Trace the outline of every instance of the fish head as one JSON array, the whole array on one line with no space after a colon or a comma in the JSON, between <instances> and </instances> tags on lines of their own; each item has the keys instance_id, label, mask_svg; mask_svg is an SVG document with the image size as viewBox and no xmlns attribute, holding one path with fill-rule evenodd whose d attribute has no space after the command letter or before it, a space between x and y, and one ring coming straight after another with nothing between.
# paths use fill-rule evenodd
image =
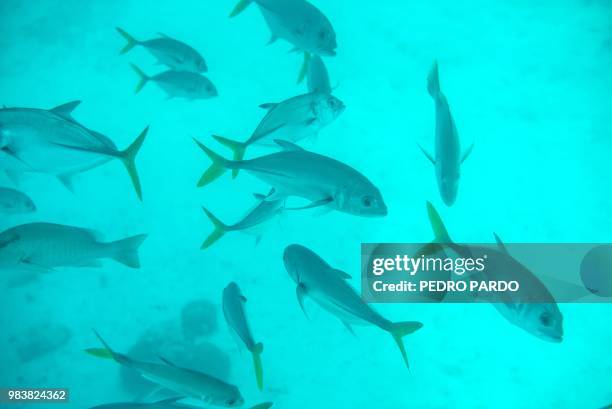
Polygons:
<instances>
[{"instance_id":1,"label":"fish head","mask_svg":"<svg viewBox=\"0 0 612 409\"><path fill-rule=\"evenodd\" d=\"M319 256L311 250L304 246L297 244L291 244L285 248L283 255L284 264L287 271L296 284L304 283L304 282L311 271L324 271L329 268L328 264Z\"/></svg>"},{"instance_id":2,"label":"fish head","mask_svg":"<svg viewBox=\"0 0 612 409\"><path fill-rule=\"evenodd\" d=\"M364 178L351 186L345 186L338 194L335 199L338 205L338 209L351 214L368 217L381 217L387 215L388 210L381 193L371 182Z\"/></svg>"},{"instance_id":3,"label":"fish head","mask_svg":"<svg viewBox=\"0 0 612 409\"><path fill-rule=\"evenodd\" d=\"M554 303L537 303L535 304L525 304L525 313L522 318L525 325L525 329L542 339L552 342L559 343L563 341L563 318L558 306Z\"/></svg>"},{"instance_id":4,"label":"fish head","mask_svg":"<svg viewBox=\"0 0 612 409\"><path fill-rule=\"evenodd\" d=\"M337 48L336 35L331 24L326 20L323 25L322 23L313 33L315 37L314 40L315 48L314 53L318 55L329 56L335 56L336 54L335 48Z\"/></svg>"},{"instance_id":5,"label":"fish head","mask_svg":"<svg viewBox=\"0 0 612 409\"><path fill-rule=\"evenodd\" d=\"M228 407L241 407L244 403L244 399L236 386L231 385L231 387L223 389L226 389L225 393L215 394L214 398L205 399L205 401L209 403L217 406Z\"/></svg>"},{"instance_id":6,"label":"fish head","mask_svg":"<svg viewBox=\"0 0 612 409\"><path fill-rule=\"evenodd\" d=\"M208 81L206 81L202 86L201 92L207 97L210 98L218 96L218 92L215 86L212 82Z\"/></svg>"},{"instance_id":7,"label":"fish head","mask_svg":"<svg viewBox=\"0 0 612 409\"><path fill-rule=\"evenodd\" d=\"M333 95L321 93L316 96L314 111L315 109L315 114L321 125L327 125L334 121L345 109L346 107L342 101Z\"/></svg>"}]
</instances>

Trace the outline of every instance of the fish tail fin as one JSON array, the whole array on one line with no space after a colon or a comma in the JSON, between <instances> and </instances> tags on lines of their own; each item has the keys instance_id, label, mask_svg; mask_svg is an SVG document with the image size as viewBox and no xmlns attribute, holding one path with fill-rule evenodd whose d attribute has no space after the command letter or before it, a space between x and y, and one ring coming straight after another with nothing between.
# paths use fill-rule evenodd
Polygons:
<instances>
[{"instance_id":1,"label":"fish tail fin","mask_svg":"<svg viewBox=\"0 0 612 409\"><path fill-rule=\"evenodd\" d=\"M261 355L263 351L263 343L257 343L254 347L252 351L253 361L256 379L257 385L259 390L263 390L263 370L261 358Z\"/></svg>"},{"instance_id":2,"label":"fish tail fin","mask_svg":"<svg viewBox=\"0 0 612 409\"><path fill-rule=\"evenodd\" d=\"M240 0L236 5L231 12L229 16L231 18L236 16L239 14L244 10L251 4L253 0Z\"/></svg>"},{"instance_id":3,"label":"fish tail fin","mask_svg":"<svg viewBox=\"0 0 612 409\"><path fill-rule=\"evenodd\" d=\"M427 88L428 92L432 97L436 98L440 91L438 64L437 60L435 60L431 68L427 78Z\"/></svg>"},{"instance_id":4,"label":"fish tail fin","mask_svg":"<svg viewBox=\"0 0 612 409\"><path fill-rule=\"evenodd\" d=\"M268 409L273 406L273 402L264 402L251 407L250 409ZM607 408L602 408L605 409Z\"/></svg>"},{"instance_id":5,"label":"fish tail fin","mask_svg":"<svg viewBox=\"0 0 612 409\"><path fill-rule=\"evenodd\" d=\"M243 159L245 154L246 149L248 145L242 142L236 141L217 135L213 135L213 138L223 145L232 150L233 154L233 161L239 161ZM236 178L240 169L236 168L232 170L232 178Z\"/></svg>"},{"instance_id":6,"label":"fish tail fin","mask_svg":"<svg viewBox=\"0 0 612 409\"><path fill-rule=\"evenodd\" d=\"M146 137L149 127L148 125L141 132L135 140L124 150L120 152L120 158L126 169L130 178L139 200L142 201L142 189L135 162L136 157Z\"/></svg>"},{"instance_id":7,"label":"fish tail fin","mask_svg":"<svg viewBox=\"0 0 612 409\"><path fill-rule=\"evenodd\" d=\"M121 364L127 364L131 361L126 355L113 351L109 345L101 336L94 328L94 332L96 336L102 344L104 348L89 348L84 351L93 356L106 359L111 359Z\"/></svg>"},{"instance_id":8,"label":"fish tail fin","mask_svg":"<svg viewBox=\"0 0 612 409\"><path fill-rule=\"evenodd\" d=\"M133 47L139 44L139 41L137 40L120 27L116 27L117 32L127 41L126 45L120 50L120 54L124 54L131 50Z\"/></svg>"},{"instance_id":9,"label":"fish tail fin","mask_svg":"<svg viewBox=\"0 0 612 409\"><path fill-rule=\"evenodd\" d=\"M225 172L227 168L233 168L232 164L235 162L228 160L224 158L220 155L216 153L194 138L194 140L198 145L205 153L211 159L212 163L209 167L204 173L196 185L199 187L205 186L215 180Z\"/></svg>"},{"instance_id":10,"label":"fish tail fin","mask_svg":"<svg viewBox=\"0 0 612 409\"><path fill-rule=\"evenodd\" d=\"M409 321L405 322L391 323L389 331L393 337L397 345L400 350L402 357L407 367L409 368L409 363L407 355L403 341L403 337L412 333L420 329L423 325L422 323L415 321Z\"/></svg>"},{"instance_id":11,"label":"fish tail fin","mask_svg":"<svg viewBox=\"0 0 612 409\"><path fill-rule=\"evenodd\" d=\"M452 243L452 239L451 239L445 226L439 214L431 202L427 201L427 209L429 220L435 236L435 241L439 243Z\"/></svg>"},{"instance_id":12,"label":"fish tail fin","mask_svg":"<svg viewBox=\"0 0 612 409\"><path fill-rule=\"evenodd\" d=\"M305 51L303 54L304 56L302 66L298 76L297 81L298 84L302 82L306 76L309 70L311 55L310 53Z\"/></svg>"},{"instance_id":13,"label":"fish tail fin","mask_svg":"<svg viewBox=\"0 0 612 409\"><path fill-rule=\"evenodd\" d=\"M209 247L221 238L228 230L228 226L219 220L214 214L204 207L201 207L209 219L213 224L214 228L213 232L207 237L201 246L202 250Z\"/></svg>"},{"instance_id":14,"label":"fish tail fin","mask_svg":"<svg viewBox=\"0 0 612 409\"><path fill-rule=\"evenodd\" d=\"M135 88L135 93L139 93L140 91L146 84L150 79L150 77L143 72L138 66L133 63L130 63L130 64L134 71L138 74L139 78L139 82L137 84Z\"/></svg>"},{"instance_id":15,"label":"fish tail fin","mask_svg":"<svg viewBox=\"0 0 612 409\"><path fill-rule=\"evenodd\" d=\"M109 243L112 249L112 253L111 257L118 262L132 268L140 268L140 263L138 250L142 243L147 238L147 234L141 234Z\"/></svg>"}]
</instances>

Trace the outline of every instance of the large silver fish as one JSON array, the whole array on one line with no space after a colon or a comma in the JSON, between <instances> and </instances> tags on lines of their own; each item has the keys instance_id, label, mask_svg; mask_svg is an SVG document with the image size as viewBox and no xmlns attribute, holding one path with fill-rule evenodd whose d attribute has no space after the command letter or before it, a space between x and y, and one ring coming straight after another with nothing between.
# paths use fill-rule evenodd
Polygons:
<instances>
[{"instance_id":1,"label":"large silver fish","mask_svg":"<svg viewBox=\"0 0 612 409\"><path fill-rule=\"evenodd\" d=\"M214 214L205 208L203 208L205 213L214 226L213 232L206 238L200 249L205 249L209 247L213 244L229 231L252 231L281 213L284 209L285 198L270 200L266 200L266 195L256 194L255 197L259 201L257 205L247 212L247 214L239 221L233 224L228 225L219 220ZM262 235L258 233L256 239L258 243Z\"/></svg>"},{"instance_id":2,"label":"large silver fish","mask_svg":"<svg viewBox=\"0 0 612 409\"><path fill-rule=\"evenodd\" d=\"M292 244L285 249L283 257L286 270L297 285L296 292L299 304L304 311L304 298L308 297L316 302L320 306L339 318L350 331L352 324L363 325L373 325L391 334L399 348L406 366L409 366L407 355L403 342L403 336L410 334L421 328L423 323L412 321L394 323L383 317L367 304L362 299L348 282L351 277L346 273L332 267L320 257L308 248L297 244Z\"/></svg>"},{"instance_id":3,"label":"large silver fish","mask_svg":"<svg viewBox=\"0 0 612 409\"><path fill-rule=\"evenodd\" d=\"M235 141L219 136L214 136L217 141L233 150L233 160L242 160L248 146L255 144L278 146L274 143L275 138L295 142L307 137L316 135L321 129L335 120L345 110L345 105L337 98L329 94L315 93L307 93L290 98L279 103L268 103L261 106L269 110L251 135L248 140L241 142ZM234 170L235 177L238 170Z\"/></svg>"},{"instance_id":4,"label":"large silver fish","mask_svg":"<svg viewBox=\"0 0 612 409\"><path fill-rule=\"evenodd\" d=\"M192 47L182 42L172 38L164 34L160 34L160 37L143 41L139 41L122 29L116 26L116 29L122 37L126 39L127 43L120 52L122 54L126 53L136 46L141 46L157 58L158 62L167 66L174 70L188 71L196 73L207 72L207 65L201 54Z\"/></svg>"},{"instance_id":5,"label":"large silver fish","mask_svg":"<svg viewBox=\"0 0 612 409\"><path fill-rule=\"evenodd\" d=\"M492 293L483 298L491 303L506 320L518 327L544 340L558 343L563 341L563 317L554 298L545 285L526 267L510 255L497 235L495 235L499 250L480 248L476 246L465 246L454 244L438 213L431 203L427 202L428 215L435 237L433 244L429 251L433 249L448 248L462 255L469 254L487 254L486 268L480 274L484 279L494 281L508 281L515 280L520 282L520 292ZM541 302L534 302L533 300L545 300Z\"/></svg>"},{"instance_id":6,"label":"large silver fish","mask_svg":"<svg viewBox=\"0 0 612 409\"><path fill-rule=\"evenodd\" d=\"M190 100L207 99L215 97L218 95L217 89L211 81L203 75L187 71L168 70L152 76L146 75L136 64L130 64L140 78L134 93L138 93L149 81L156 83L162 90L166 92L168 99L178 97Z\"/></svg>"},{"instance_id":7,"label":"large silver fish","mask_svg":"<svg viewBox=\"0 0 612 409\"><path fill-rule=\"evenodd\" d=\"M310 62L311 54L318 55L335 56L337 44L335 32L329 20L320 10L305 0L240 0L230 15L230 17L236 16L252 3L257 4L271 32L271 37L269 43L275 42L278 38L282 38L294 46L294 50L304 52L304 62L298 79L299 83L307 73Z\"/></svg>"},{"instance_id":8,"label":"large silver fish","mask_svg":"<svg viewBox=\"0 0 612 409\"><path fill-rule=\"evenodd\" d=\"M11 214L21 214L36 212L36 207L32 199L22 192L9 188L0 187L0 213Z\"/></svg>"},{"instance_id":9,"label":"large silver fish","mask_svg":"<svg viewBox=\"0 0 612 409\"><path fill-rule=\"evenodd\" d=\"M119 159L127 170L138 197L142 200L142 191L135 163L136 156L140 149L148 131L148 126L139 135L125 150L118 150L115 144L108 138L79 124L69 115L80 101L73 101L50 110L27 108L8 108L0 109L0 170L15 174L27 172L45 173L58 177L67 187L71 188L71 178L76 174L101 165L113 159Z\"/></svg>"},{"instance_id":10,"label":"large silver fish","mask_svg":"<svg viewBox=\"0 0 612 409\"><path fill-rule=\"evenodd\" d=\"M438 67L437 62L434 62L428 77L427 89L435 103L435 157L427 152L423 147L419 146L422 151L435 167L436 178L442 199L447 206L453 205L456 199L460 176L460 166L467 158L472 151L473 145L462 155L458 133L446 98L440 89Z\"/></svg>"},{"instance_id":11,"label":"large silver fish","mask_svg":"<svg viewBox=\"0 0 612 409\"><path fill-rule=\"evenodd\" d=\"M139 235L112 242L104 242L100 240L100 234L95 231L78 227L49 223L29 223L13 227L0 233L0 268L15 268L21 270L51 271L57 267L100 267L100 259L111 258L129 267L136 268L140 267L138 249L147 235Z\"/></svg>"},{"instance_id":12,"label":"large silver fish","mask_svg":"<svg viewBox=\"0 0 612 409\"><path fill-rule=\"evenodd\" d=\"M227 285L223 291L222 306L224 316L230 328L235 332L245 345L252 355L257 385L260 390L263 388L263 371L261 359L261 354L263 351L263 344L255 341L253 336L246 316L245 305L247 301L246 297L242 294L240 288L234 281Z\"/></svg>"},{"instance_id":13,"label":"large silver fish","mask_svg":"<svg viewBox=\"0 0 612 409\"><path fill-rule=\"evenodd\" d=\"M272 186L275 192L265 200L274 200L289 196L295 196L310 200L310 204L300 209L323 206L340 211L361 216L386 216L387 208L379 189L363 175L353 168L334 159L305 150L292 143L278 140L277 144L284 149L280 152L248 160L234 161L225 159L196 140L196 142L213 162L200 179L198 186L207 185L224 173L228 169L242 169Z\"/></svg>"},{"instance_id":14,"label":"large silver fish","mask_svg":"<svg viewBox=\"0 0 612 409\"><path fill-rule=\"evenodd\" d=\"M244 400L238 388L217 378L202 372L180 367L160 357L163 363L153 363L134 360L126 355L113 351L96 331L96 335L104 347L103 349L93 348L86 350L89 354L103 358L112 359L121 365L128 367L136 371L146 379L172 391L177 392L180 396L194 398L209 404L225 407L238 407L244 405Z\"/></svg>"}]
</instances>

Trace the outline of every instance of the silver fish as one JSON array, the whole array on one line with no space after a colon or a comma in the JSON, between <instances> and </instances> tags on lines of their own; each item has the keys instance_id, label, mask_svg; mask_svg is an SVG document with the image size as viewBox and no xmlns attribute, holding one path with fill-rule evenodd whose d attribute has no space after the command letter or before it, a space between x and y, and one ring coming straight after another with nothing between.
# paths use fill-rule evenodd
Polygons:
<instances>
[{"instance_id":1,"label":"silver fish","mask_svg":"<svg viewBox=\"0 0 612 409\"><path fill-rule=\"evenodd\" d=\"M227 285L223 291L222 306L224 316L229 326L240 338L252 355L257 385L260 390L263 388L263 371L261 359L261 354L263 351L263 344L255 341L253 336L246 316L245 305L247 301L246 297L242 294L240 288L234 281Z\"/></svg>"},{"instance_id":2,"label":"silver fish","mask_svg":"<svg viewBox=\"0 0 612 409\"><path fill-rule=\"evenodd\" d=\"M331 94L332 89L330 84L329 75L321 57L316 55L311 58L307 75L307 85L309 92L314 92L326 94Z\"/></svg>"},{"instance_id":3,"label":"silver fish","mask_svg":"<svg viewBox=\"0 0 612 409\"><path fill-rule=\"evenodd\" d=\"M207 65L204 59L199 52L192 47L182 42L163 34L158 38L142 41L137 40L123 29L116 27L117 32L128 42L119 53L124 54L131 50L134 46L141 46L157 58L158 62L167 66L174 70L188 71L196 73L207 72Z\"/></svg>"},{"instance_id":4,"label":"silver fish","mask_svg":"<svg viewBox=\"0 0 612 409\"><path fill-rule=\"evenodd\" d=\"M339 318L352 333L351 324L366 325L373 325L391 334L399 348L406 366L409 366L408 360L403 341L403 336L413 333L422 327L422 323L413 321L394 323L383 317L363 301L347 280L351 278L347 273L332 267L320 257L308 248L297 244L292 244L285 249L283 257L286 270L297 285L296 290L297 297L301 308L305 313L304 302L305 297L312 299L320 306Z\"/></svg>"},{"instance_id":5,"label":"silver fish","mask_svg":"<svg viewBox=\"0 0 612 409\"><path fill-rule=\"evenodd\" d=\"M242 169L272 186L275 192L265 200L273 200L289 196L295 196L310 200L310 204L300 208L290 208L293 210L311 208L322 206L360 216L385 216L388 212L380 191L366 177L351 167L331 158L307 151L292 143L278 140L277 142L283 151L248 160L234 161L223 158L196 140L196 142L213 162L200 179L197 186L203 186L210 183L221 175L228 169Z\"/></svg>"},{"instance_id":6,"label":"silver fish","mask_svg":"<svg viewBox=\"0 0 612 409\"><path fill-rule=\"evenodd\" d=\"M113 351L96 331L96 335L105 348L101 349L95 348L86 350L89 354L103 358L112 359L121 365L131 368L139 373L146 379L179 394L183 397L191 397L213 405L225 407L238 407L244 405L244 400L238 388L217 378L202 372L180 367L160 357L163 363L153 363L134 360L126 355Z\"/></svg>"},{"instance_id":7,"label":"silver fish","mask_svg":"<svg viewBox=\"0 0 612 409\"><path fill-rule=\"evenodd\" d=\"M18 214L31 213L36 211L36 207L33 201L25 194L14 189L0 187L0 213L11 214Z\"/></svg>"},{"instance_id":8,"label":"silver fish","mask_svg":"<svg viewBox=\"0 0 612 409\"><path fill-rule=\"evenodd\" d=\"M275 42L278 38L282 38L294 46L294 50L304 52L304 61L298 79L300 83L308 71L311 55L320 55L335 56L337 44L335 32L330 22L322 12L310 3L304 0L240 0L231 13L230 17L236 16L252 3L257 4L271 32L271 37L269 43Z\"/></svg>"},{"instance_id":9,"label":"silver fish","mask_svg":"<svg viewBox=\"0 0 612 409\"><path fill-rule=\"evenodd\" d=\"M173 397L155 402L146 403L144 402L122 402L98 405L89 409L206 409L202 407L177 402L184 397ZM250 409L268 409L274 405L270 402L255 405Z\"/></svg>"},{"instance_id":10,"label":"silver fish","mask_svg":"<svg viewBox=\"0 0 612 409\"><path fill-rule=\"evenodd\" d=\"M13 173L35 172L54 175L69 188L71 188L71 176L101 165L113 159L121 160L127 171L138 197L142 200L142 193L135 160L148 131L147 126L125 150L118 150L115 144L108 138L79 124L69 115L80 101L73 101L50 110L27 108L8 108L0 109L0 169Z\"/></svg>"},{"instance_id":11,"label":"silver fish","mask_svg":"<svg viewBox=\"0 0 612 409\"><path fill-rule=\"evenodd\" d=\"M273 103L263 104L262 107L269 110L248 139L243 142L236 141L215 135L215 139L232 150L234 160L242 160L248 146L255 144L278 146L274 143L275 139L287 140L291 142L296 142L307 137L316 135L321 129L334 121L345 110L345 105L337 98L329 94L313 93L307 93L290 98L279 103ZM236 170L234 176L238 175Z\"/></svg>"},{"instance_id":12,"label":"silver fish","mask_svg":"<svg viewBox=\"0 0 612 409\"><path fill-rule=\"evenodd\" d=\"M212 98L218 95L216 88L212 82L206 77L200 74L187 71L182 71L168 70L152 76L148 76L138 67L134 64L130 64L134 70L138 74L140 79L134 92L137 93L150 81L155 82L160 88L166 92L168 98L181 97L189 100L206 99Z\"/></svg>"},{"instance_id":13,"label":"silver fish","mask_svg":"<svg viewBox=\"0 0 612 409\"><path fill-rule=\"evenodd\" d=\"M27 223L6 230L0 234L0 268L17 268L26 270L30 269L46 272L51 271L56 267L97 267L101 265L99 260L105 258L111 258L129 267L136 268L140 267L138 249L148 235L139 235L112 242L101 242L100 234L92 230L64 225L49 223Z\"/></svg>"},{"instance_id":14,"label":"silver fish","mask_svg":"<svg viewBox=\"0 0 612 409\"><path fill-rule=\"evenodd\" d=\"M279 214L283 211L285 202L284 198L273 200L267 200L265 195L256 194L255 196L260 202L254 207L239 221L231 225L228 225L222 222L212 213L207 209L203 207L203 210L214 226L213 232L206 238L200 249L205 249L209 247L213 244L229 231L250 231L260 226ZM256 240L258 244L261 237L259 233Z\"/></svg>"},{"instance_id":15,"label":"silver fish","mask_svg":"<svg viewBox=\"0 0 612 409\"><path fill-rule=\"evenodd\" d=\"M438 67L437 62L434 62L428 77L428 83L427 87L428 91L435 103L435 115L436 119L435 134L435 156L432 155L419 145L420 148L425 155L434 165L438 186L442 199L447 206L453 205L456 199L460 176L460 167L470 154L473 148L473 144L461 156L461 151L460 142L455 124L446 98L440 89Z\"/></svg>"},{"instance_id":16,"label":"silver fish","mask_svg":"<svg viewBox=\"0 0 612 409\"><path fill-rule=\"evenodd\" d=\"M513 293L494 294L483 299L491 302L504 318L514 325L544 340L557 343L562 342L563 338L563 317L553 296L542 282L522 264L510 255L497 235L495 237L498 244L499 252L489 248L479 248L475 246L463 246L454 244L440 216L431 203L427 201L427 209L430 222L435 235L434 241L430 250L448 247L461 255L474 253L487 255L486 267L481 274L485 279L495 281L500 280L504 281L517 280L521 283L521 290ZM535 303L528 300L546 300L546 302Z\"/></svg>"}]
</instances>

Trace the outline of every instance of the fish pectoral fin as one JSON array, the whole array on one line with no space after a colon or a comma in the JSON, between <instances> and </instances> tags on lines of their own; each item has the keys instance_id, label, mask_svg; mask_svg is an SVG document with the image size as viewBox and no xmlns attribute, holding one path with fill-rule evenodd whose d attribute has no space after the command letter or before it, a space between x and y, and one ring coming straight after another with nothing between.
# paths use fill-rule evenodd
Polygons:
<instances>
[{"instance_id":1,"label":"fish pectoral fin","mask_svg":"<svg viewBox=\"0 0 612 409\"><path fill-rule=\"evenodd\" d=\"M347 322L343 320L341 320L341 321L345 327L352 335L356 337L356 334L353 329L351 325Z\"/></svg>"},{"instance_id":2,"label":"fish pectoral fin","mask_svg":"<svg viewBox=\"0 0 612 409\"><path fill-rule=\"evenodd\" d=\"M304 123L307 126L309 126L316 122L317 118L316 117L312 117L305 120Z\"/></svg>"},{"instance_id":3,"label":"fish pectoral fin","mask_svg":"<svg viewBox=\"0 0 612 409\"><path fill-rule=\"evenodd\" d=\"M247 298L243 295L240 295L239 298L242 302L246 303L247 302Z\"/></svg>"},{"instance_id":4,"label":"fish pectoral fin","mask_svg":"<svg viewBox=\"0 0 612 409\"><path fill-rule=\"evenodd\" d=\"M298 301L299 304L303 312L307 319L310 319L307 313L304 305L304 301L305 297L307 294L307 290L305 285L301 283L297 285L296 289L296 293Z\"/></svg>"},{"instance_id":5,"label":"fish pectoral fin","mask_svg":"<svg viewBox=\"0 0 612 409\"><path fill-rule=\"evenodd\" d=\"M461 162L462 163L469 157L474 147L474 143L472 143L469 148L465 151L462 157Z\"/></svg>"},{"instance_id":6,"label":"fish pectoral fin","mask_svg":"<svg viewBox=\"0 0 612 409\"><path fill-rule=\"evenodd\" d=\"M71 173L65 173L57 175L57 178L60 182L66 189L72 193L74 193L74 189L73 180L74 173L70 172Z\"/></svg>"},{"instance_id":7,"label":"fish pectoral fin","mask_svg":"<svg viewBox=\"0 0 612 409\"><path fill-rule=\"evenodd\" d=\"M284 140L278 139L274 139L274 142L285 151L302 151L306 150L297 145L291 142Z\"/></svg>"},{"instance_id":8,"label":"fish pectoral fin","mask_svg":"<svg viewBox=\"0 0 612 409\"><path fill-rule=\"evenodd\" d=\"M166 358L160 355L157 355L158 358L164 363L168 365L173 367L177 367L178 366Z\"/></svg>"},{"instance_id":9,"label":"fish pectoral fin","mask_svg":"<svg viewBox=\"0 0 612 409\"><path fill-rule=\"evenodd\" d=\"M269 110L273 108L279 104L277 103L263 103L258 106L261 108L267 110Z\"/></svg>"},{"instance_id":10,"label":"fish pectoral fin","mask_svg":"<svg viewBox=\"0 0 612 409\"><path fill-rule=\"evenodd\" d=\"M155 402L155 404L168 404L177 402L186 398L185 396L174 396L176 397L172 397L160 400Z\"/></svg>"},{"instance_id":11,"label":"fish pectoral fin","mask_svg":"<svg viewBox=\"0 0 612 409\"><path fill-rule=\"evenodd\" d=\"M432 155L428 152L419 144L417 144L420 149L424 155L428 158L431 163L435 165L435 160Z\"/></svg>"},{"instance_id":12,"label":"fish pectoral fin","mask_svg":"<svg viewBox=\"0 0 612 409\"><path fill-rule=\"evenodd\" d=\"M15 159L26 166L30 169L32 169L32 166L23 160L19 155L17 151L10 146L9 147L8 145L1 148L0 147L0 151L1 151Z\"/></svg>"},{"instance_id":13,"label":"fish pectoral fin","mask_svg":"<svg viewBox=\"0 0 612 409\"><path fill-rule=\"evenodd\" d=\"M29 270L32 269L32 271L34 271L44 273L53 273L57 270L54 270L53 268L38 264L33 262L26 257L20 259L20 263L27 265Z\"/></svg>"},{"instance_id":14,"label":"fish pectoral fin","mask_svg":"<svg viewBox=\"0 0 612 409\"><path fill-rule=\"evenodd\" d=\"M498 249L504 253L509 255L509 253L506 247L499 236L495 233L493 233L493 234L495 238Z\"/></svg>"},{"instance_id":15,"label":"fish pectoral fin","mask_svg":"<svg viewBox=\"0 0 612 409\"><path fill-rule=\"evenodd\" d=\"M275 188L273 188L269 193L268 195L263 198L263 200L270 202L286 199L287 195L281 191Z\"/></svg>"},{"instance_id":16,"label":"fish pectoral fin","mask_svg":"<svg viewBox=\"0 0 612 409\"><path fill-rule=\"evenodd\" d=\"M274 43L278 38L278 36L277 36L273 33L272 32L269 40L267 44L265 45L270 45Z\"/></svg>"},{"instance_id":17,"label":"fish pectoral fin","mask_svg":"<svg viewBox=\"0 0 612 409\"><path fill-rule=\"evenodd\" d=\"M316 201L314 201L307 205L299 207L292 207L294 208L285 207L284 210L301 210L314 208L328 205L329 204L335 200L331 197L327 197Z\"/></svg>"},{"instance_id":18,"label":"fish pectoral fin","mask_svg":"<svg viewBox=\"0 0 612 409\"><path fill-rule=\"evenodd\" d=\"M343 279L351 279L352 277L352 276L345 272L337 269L332 269L333 272L337 274L337 275Z\"/></svg>"}]
</instances>

